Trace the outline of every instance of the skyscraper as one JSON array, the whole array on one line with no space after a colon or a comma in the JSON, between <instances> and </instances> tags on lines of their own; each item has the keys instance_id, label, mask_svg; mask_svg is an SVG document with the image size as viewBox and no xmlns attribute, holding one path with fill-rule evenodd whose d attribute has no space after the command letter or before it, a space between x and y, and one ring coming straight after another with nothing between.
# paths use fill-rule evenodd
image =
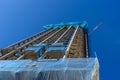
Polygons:
<instances>
[{"instance_id":1,"label":"skyscraper","mask_svg":"<svg viewBox=\"0 0 120 80\"><path fill-rule=\"evenodd\" d=\"M12 74L11 80L99 80L99 66L98 61L96 57L92 57L89 55L88 48L87 22L70 22L70 23L66 23L54 24L44 26L45 28L45 30L41 32L27 38L9 46L5 48L1 49L2 56L0 58L3 61L0 61L0 63L3 63L4 61L4 66L0 67L0 70L2 70L4 74L5 73L4 69L7 69L8 73L4 76L10 76L10 71L14 73L15 74ZM4 80L5 79L1 79L5 77L1 76L0 75L0 79ZM7 66L3 69L1 68L5 66ZM10 65L12 68L12 71L10 67L9 68ZM6 80L10 80L9 78L7 79L6 77ZM17 69L18 71L15 70ZM1 75L1 71L0 73Z\"/></svg>"}]
</instances>

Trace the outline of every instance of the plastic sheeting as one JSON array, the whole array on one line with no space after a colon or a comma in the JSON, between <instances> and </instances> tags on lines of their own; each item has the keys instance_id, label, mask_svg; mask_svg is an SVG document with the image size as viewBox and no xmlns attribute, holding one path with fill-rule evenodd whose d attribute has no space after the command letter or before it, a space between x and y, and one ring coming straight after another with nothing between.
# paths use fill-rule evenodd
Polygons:
<instances>
[{"instance_id":1,"label":"plastic sheeting","mask_svg":"<svg viewBox=\"0 0 120 80\"><path fill-rule=\"evenodd\" d=\"M40 44L35 44L32 46L39 47L45 47L45 49L48 49L48 45L44 43Z\"/></svg>"},{"instance_id":2,"label":"plastic sheeting","mask_svg":"<svg viewBox=\"0 0 120 80\"><path fill-rule=\"evenodd\" d=\"M62 51L65 51L66 47L50 47L46 50L49 51L60 51L58 50Z\"/></svg>"},{"instance_id":3,"label":"plastic sheeting","mask_svg":"<svg viewBox=\"0 0 120 80\"><path fill-rule=\"evenodd\" d=\"M97 58L69 58L67 59L40 59L36 61L28 60L21 60L11 61L13 60L5 61L6 60L0 61L0 80L99 80L99 66Z\"/></svg>"},{"instance_id":4,"label":"plastic sheeting","mask_svg":"<svg viewBox=\"0 0 120 80\"><path fill-rule=\"evenodd\" d=\"M65 46L64 43L54 43L50 46L55 47L64 47Z\"/></svg>"}]
</instances>

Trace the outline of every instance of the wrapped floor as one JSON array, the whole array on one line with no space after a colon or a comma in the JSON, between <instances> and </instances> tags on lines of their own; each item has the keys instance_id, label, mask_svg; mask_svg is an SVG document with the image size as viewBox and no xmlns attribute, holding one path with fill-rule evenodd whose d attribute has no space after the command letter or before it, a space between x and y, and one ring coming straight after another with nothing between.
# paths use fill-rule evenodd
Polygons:
<instances>
[{"instance_id":1,"label":"wrapped floor","mask_svg":"<svg viewBox=\"0 0 120 80\"><path fill-rule=\"evenodd\" d=\"M0 80L99 80L99 64L97 58L69 58L65 59L40 59L35 61L29 60L1 60L0 63Z\"/></svg>"}]
</instances>

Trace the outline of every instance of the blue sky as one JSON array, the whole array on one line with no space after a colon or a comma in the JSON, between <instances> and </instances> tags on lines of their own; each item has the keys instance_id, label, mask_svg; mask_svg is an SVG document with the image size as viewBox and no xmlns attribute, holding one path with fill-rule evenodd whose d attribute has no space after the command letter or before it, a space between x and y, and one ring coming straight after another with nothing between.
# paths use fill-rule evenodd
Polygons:
<instances>
[{"instance_id":1,"label":"blue sky","mask_svg":"<svg viewBox=\"0 0 120 80\"><path fill-rule=\"evenodd\" d=\"M53 24L63 22L83 21L87 21L89 30L90 30L94 27L100 22L102 21L103 25L91 35L89 37L90 51L92 54L95 50L96 51L100 62L100 79L103 80L118 80L119 78L119 63L120 57L119 59L120 53L120 36L119 38L120 32L120 22L119 24L120 14L119 5L120 1L118 0L108 0L110 1L104 0L55 0L0 0L0 48L7 46L18 41L36 33L42 30L43 28L42 26L53 23Z\"/></svg>"}]
</instances>

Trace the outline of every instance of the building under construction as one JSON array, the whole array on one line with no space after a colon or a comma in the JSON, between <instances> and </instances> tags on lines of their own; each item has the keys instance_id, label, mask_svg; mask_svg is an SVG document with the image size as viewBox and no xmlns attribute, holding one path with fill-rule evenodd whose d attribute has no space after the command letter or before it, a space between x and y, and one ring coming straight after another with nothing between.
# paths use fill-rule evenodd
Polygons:
<instances>
[{"instance_id":1,"label":"building under construction","mask_svg":"<svg viewBox=\"0 0 120 80\"><path fill-rule=\"evenodd\" d=\"M41 32L27 38L9 46L1 49L1 53L2 55L0 58L0 80L99 80L99 65L98 61L96 57L91 57L88 50L88 40L87 23L85 22L72 22L70 23L66 23L54 24L43 26L45 27L44 31Z\"/></svg>"}]
</instances>

